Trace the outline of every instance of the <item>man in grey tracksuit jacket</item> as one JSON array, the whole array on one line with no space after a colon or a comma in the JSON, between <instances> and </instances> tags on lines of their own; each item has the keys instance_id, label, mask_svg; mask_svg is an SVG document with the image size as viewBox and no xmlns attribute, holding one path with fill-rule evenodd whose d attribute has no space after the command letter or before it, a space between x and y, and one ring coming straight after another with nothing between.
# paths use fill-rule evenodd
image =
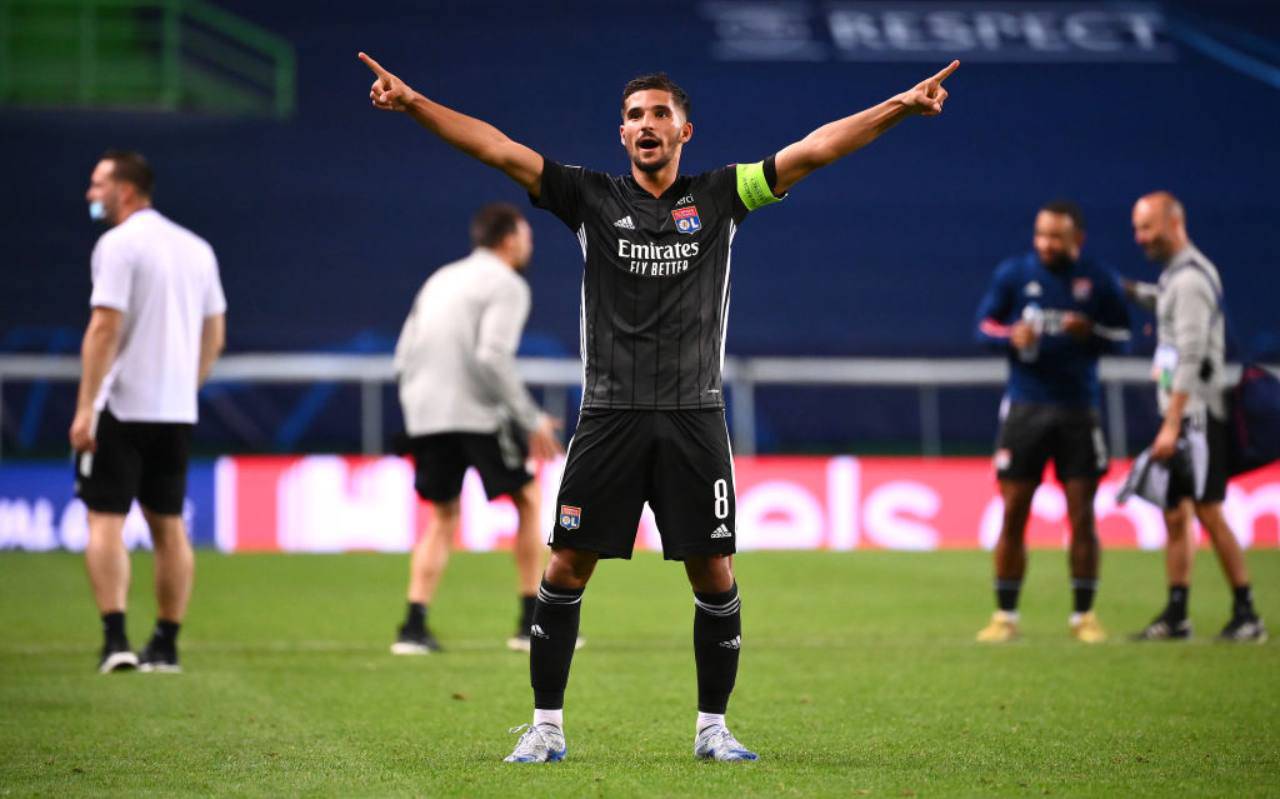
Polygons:
<instances>
[{"instance_id":1,"label":"man in grey tracksuit jacket","mask_svg":"<svg viewBox=\"0 0 1280 799\"><path fill-rule=\"evenodd\" d=\"M521 274L531 258L533 243L530 228L519 209L500 202L480 209L471 222L473 252L467 257L438 269L420 289L397 343L394 360L406 429L415 463L415 488L420 497L434 506L424 531L412 554L405 621L391 650L397 655L427 654L441 649L426 619L460 525L462 483L468 468L477 470L489 498L511 496L519 521L513 546L517 564L520 613L516 633L508 642L509 648L528 651L531 620L545 549L538 531L540 508L538 486L525 461L552 459L561 452L554 430L558 424L542 413L517 374L515 354L530 307L530 291Z\"/></svg>"},{"instance_id":2,"label":"man in grey tracksuit jacket","mask_svg":"<svg viewBox=\"0 0 1280 799\"><path fill-rule=\"evenodd\" d=\"M1170 481L1164 514L1168 534L1166 564L1169 587L1168 606L1136 637L1141 640L1185 639L1192 633L1187 611L1191 566L1197 544L1190 527L1193 515L1207 531L1234 594L1232 617L1218 637L1227 641L1265 641L1266 630L1254 609L1248 571L1239 545L1221 510L1227 483L1228 414L1224 397L1225 324L1221 301L1223 286L1216 266L1188 240L1183 205L1169 192L1157 192L1140 197L1133 209L1135 240L1150 260L1163 266L1157 284L1129 282L1124 287L1133 300L1156 313L1158 342L1152 369L1163 423L1149 451L1153 460L1184 463L1183 468L1170 467Z\"/></svg>"}]
</instances>

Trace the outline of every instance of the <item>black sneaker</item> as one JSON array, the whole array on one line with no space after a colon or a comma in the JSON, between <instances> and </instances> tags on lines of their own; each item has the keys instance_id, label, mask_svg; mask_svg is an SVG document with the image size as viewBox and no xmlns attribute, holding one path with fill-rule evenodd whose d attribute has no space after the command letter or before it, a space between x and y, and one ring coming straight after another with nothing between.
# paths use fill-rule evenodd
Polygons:
<instances>
[{"instance_id":1,"label":"black sneaker","mask_svg":"<svg viewBox=\"0 0 1280 799\"><path fill-rule=\"evenodd\" d=\"M135 670L139 664L138 657L131 649L127 640L122 639L118 641L106 641L101 652L98 671L101 675L117 671Z\"/></svg>"},{"instance_id":2,"label":"black sneaker","mask_svg":"<svg viewBox=\"0 0 1280 799\"><path fill-rule=\"evenodd\" d=\"M1162 613L1141 631L1132 636L1133 641L1155 641L1184 640L1190 638L1192 631L1190 620L1185 618L1177 621L1172 620Z\"/></svg>"},{"instance_id":3,"label":"black sneaker","mask_svg":"<svg viewBox=\"0 0 1280 799\"><path fill-rule=\"evenodd\" d=\"M424 655L441 652L443 648L427 628L411 629L406 626L399 627L397 641L391 645L391 653L397 655Z\"/></svg>"},{"instance_id":4,"label":"black sneaker","mask_svg":"<svg viewBox=\"0 0 1280 799\"><path fill-rule=\"evenodd\" d=\"M1230 642L1242 642L1265 643L1268 637L1267 632L1260 618L1253 614L1246 616L1242 615L1233 617L1218 635L1216 640Z\"/></svg>"},{"instance_id":5,"label":"black sneaker","mask_svg":"<svg viewBox=\"0 0 1280 799\"><path fill-rule=\"evenodd\" d=\"M138 667L140 671L150 673L181 673L181 668L178 659L175 643L161 641L153 637L138 657Z\"/></svg>"}]
</instances>

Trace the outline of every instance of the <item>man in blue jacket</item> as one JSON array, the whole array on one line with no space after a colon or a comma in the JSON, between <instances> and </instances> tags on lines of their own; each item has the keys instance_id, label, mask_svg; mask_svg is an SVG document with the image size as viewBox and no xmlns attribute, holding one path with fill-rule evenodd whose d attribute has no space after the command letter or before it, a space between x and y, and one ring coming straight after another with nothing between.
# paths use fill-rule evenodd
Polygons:
<instances>
[{"instance_id":1,"label":"man in blue jacket","mask_svg":"<svg viewBox=\"0 0 1280 799\"><path fill-rule=\"evenodd\" d=\"M1003 261L977 311L979 340L1008 355L1010 366L1009 384L1000 408L1001 427L994 459L1004 508L1001 530L994 554L997 611L976 639L990 643L1008 642L1018 637L1018 598L1026 566L1025 531L1034 495L1050 457L1065 491L1071 530L1070 561L1073 593L1072 636L1085 643L1102 642L1106 636L1092 609L1097 586L1100 551L1092 506L1099 479L1108 469L1108 455L1099 421L1098 356L1122 350L1129 338L1129 319L1123 291L1114 273L1081 256L1086 227L1078 205L1059 200L1043 206L1036 215L1032 251Z\"/></svg>"}]
</instances>

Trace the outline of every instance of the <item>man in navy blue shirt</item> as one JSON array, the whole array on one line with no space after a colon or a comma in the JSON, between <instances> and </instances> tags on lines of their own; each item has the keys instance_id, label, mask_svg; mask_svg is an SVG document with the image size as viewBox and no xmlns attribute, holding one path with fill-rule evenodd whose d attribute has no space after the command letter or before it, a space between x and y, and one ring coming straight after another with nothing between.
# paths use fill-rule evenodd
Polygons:
<instances>
[{"instance_id":1,"label":"man in navy blue shirt","mask_svg":"<svg viewBox=\"0 0 1280 799\"><path fill-rule=\"evenodd\" d=\"M1097 584L1100 551L1092 506L1099 479L1108 469L1108 456L1099 421L1098 356L1123 349L1129 337L1129 319L1122 289L1114 273L1081 256L1085 227L1082 213L1075 203L1057 200L1042 207L1036 216L1032 251L1003 261L978 309L978 339L1008 356L1011 374L1000 411L1002 421L994 460L1005 510L994 556L997 611L977 637L980 642L1001 643L1018 637L1017 601L1026 567L1025 530L1034 495L1050 457L1066 495L1071 531L1070 562L1075 607L1069 625L1074 638L1091 644L1105 640L1105 633L1092 610Z\"/></svg>"}]
</instances>

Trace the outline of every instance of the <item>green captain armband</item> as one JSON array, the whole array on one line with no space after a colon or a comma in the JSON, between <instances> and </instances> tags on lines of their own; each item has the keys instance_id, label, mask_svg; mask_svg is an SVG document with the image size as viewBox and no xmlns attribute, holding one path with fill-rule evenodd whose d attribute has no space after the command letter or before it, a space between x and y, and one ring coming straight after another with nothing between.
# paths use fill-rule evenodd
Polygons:
<instances>
[{"instance_id":1,"label":"green captain armband","mask_svg":"<svg viewBox=\"0 0 1280 799\"><path fill-rule=\"evenodd\" d=\"M782 199L774 195L765 176L764 161L748 164L736 164L736 171L737 192L745 207L750 211L778 202Z\"/></svg>"}]
</instances>

